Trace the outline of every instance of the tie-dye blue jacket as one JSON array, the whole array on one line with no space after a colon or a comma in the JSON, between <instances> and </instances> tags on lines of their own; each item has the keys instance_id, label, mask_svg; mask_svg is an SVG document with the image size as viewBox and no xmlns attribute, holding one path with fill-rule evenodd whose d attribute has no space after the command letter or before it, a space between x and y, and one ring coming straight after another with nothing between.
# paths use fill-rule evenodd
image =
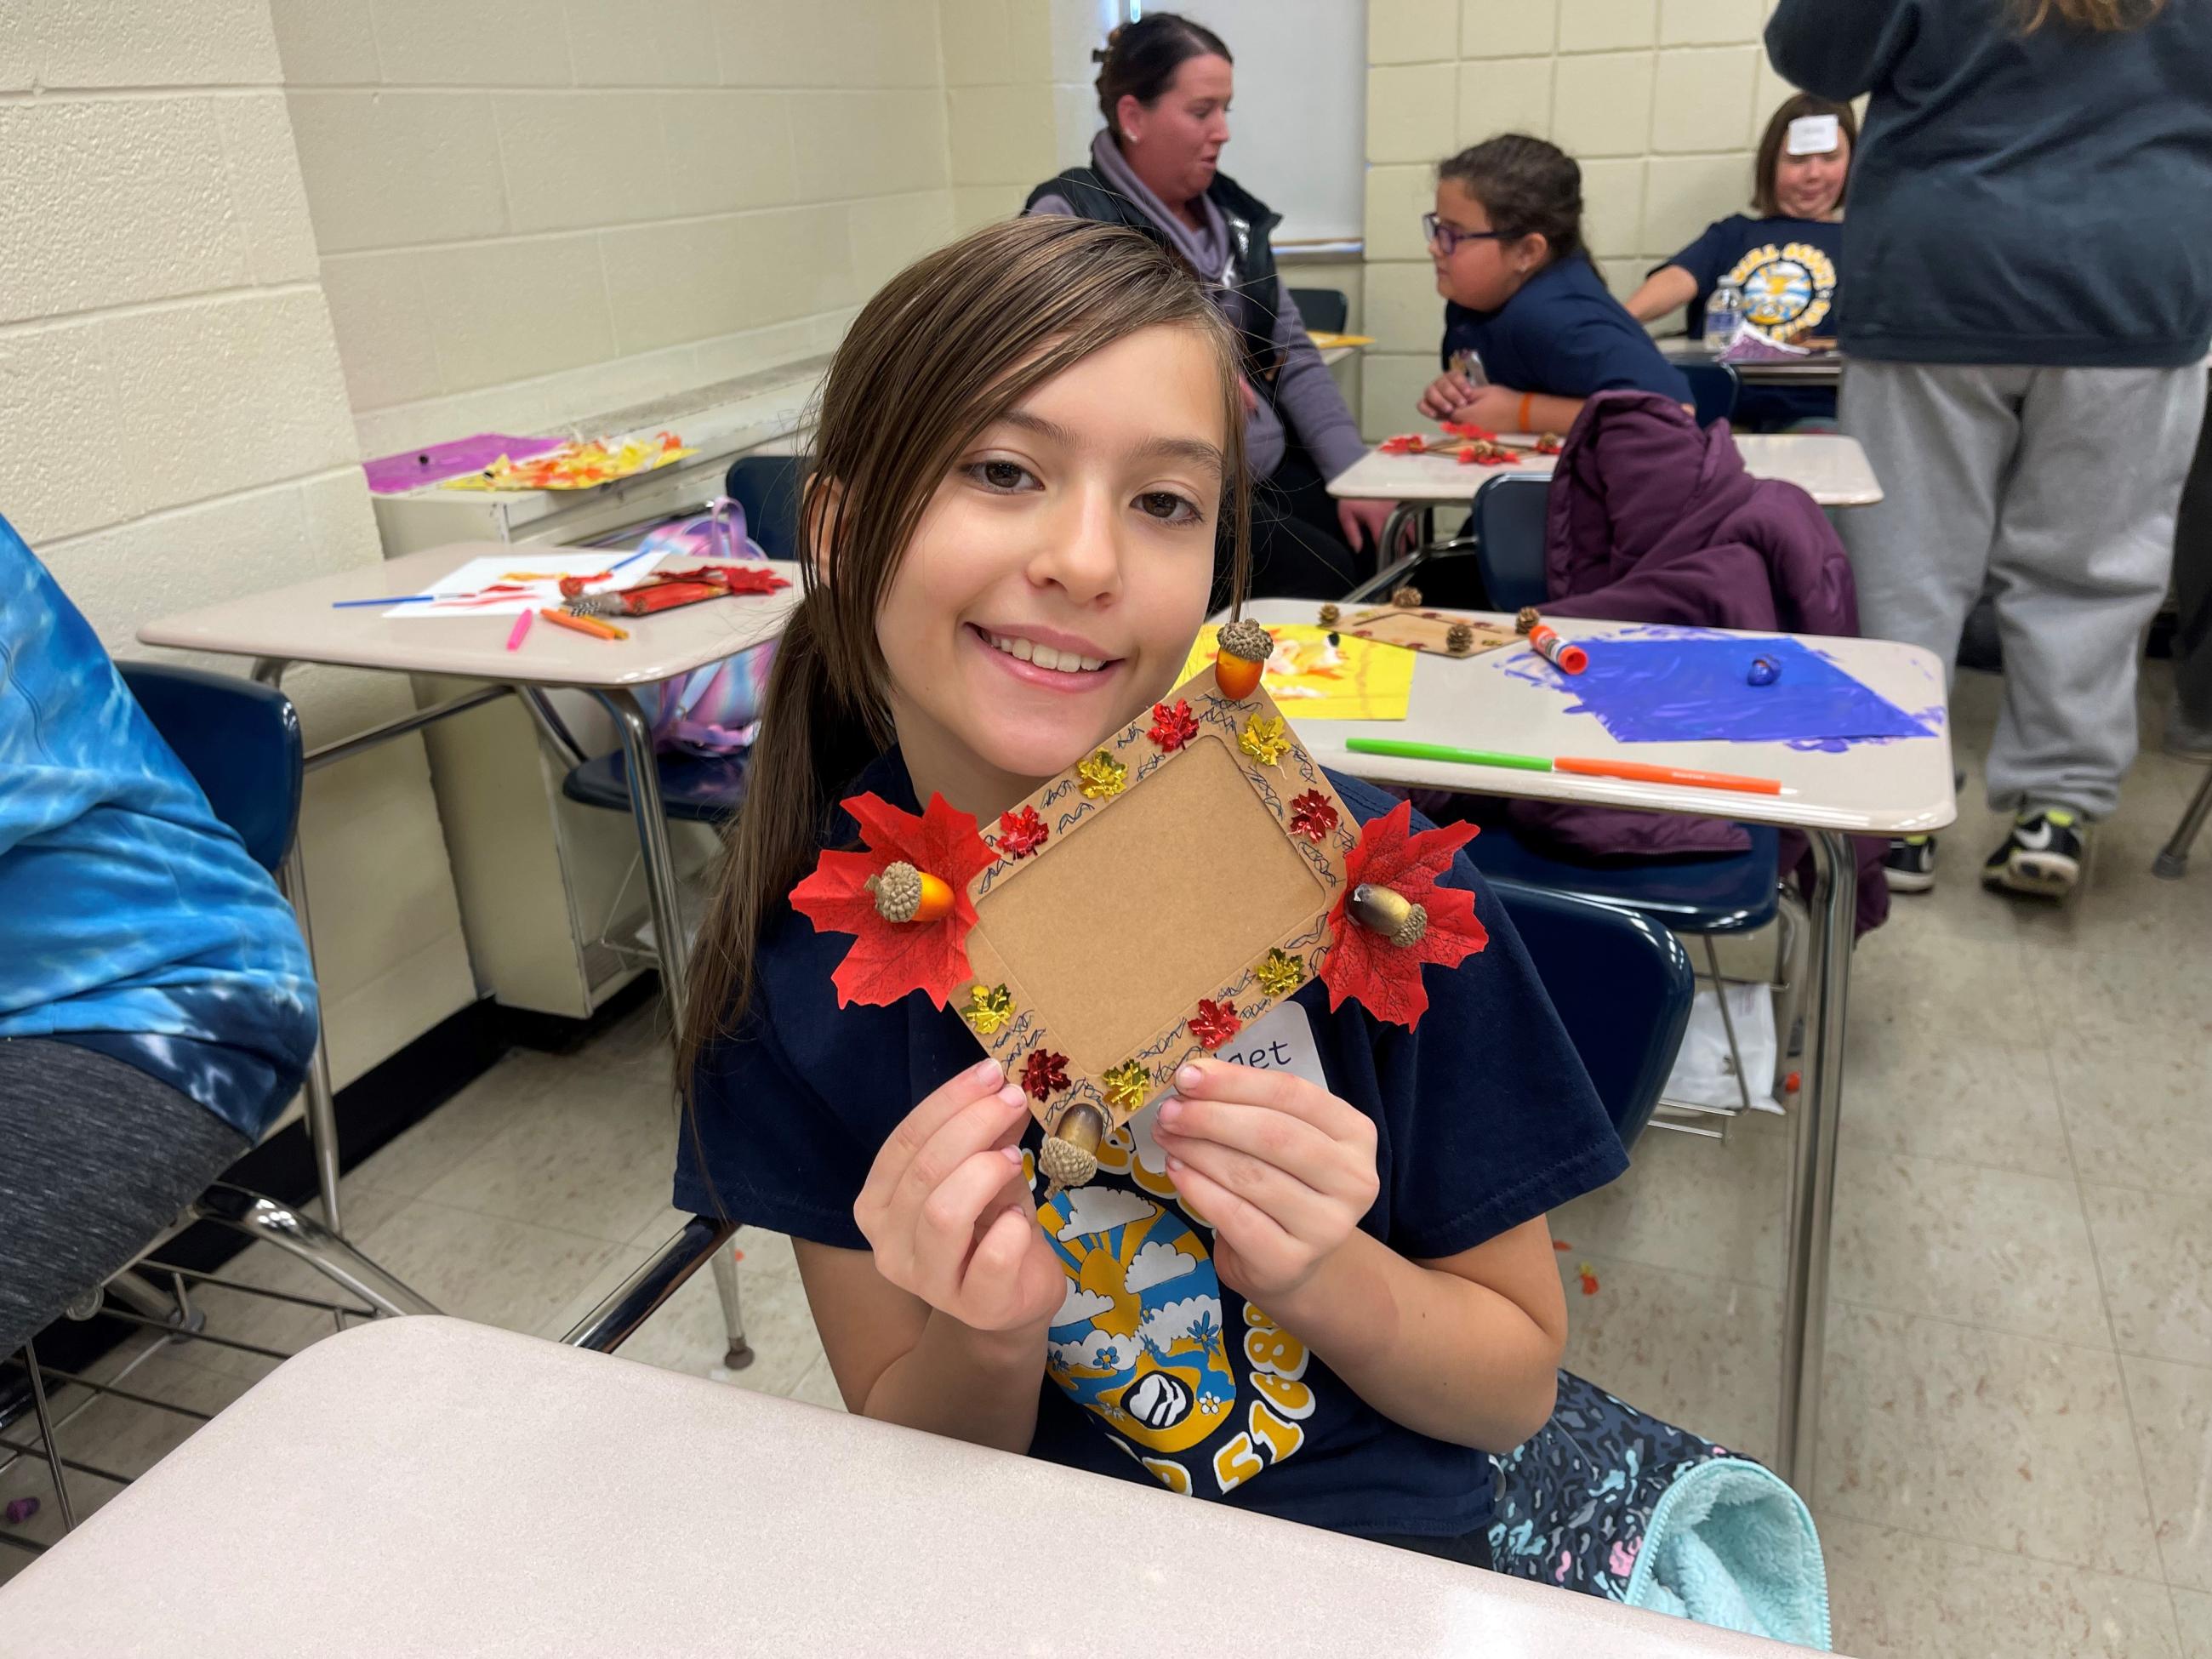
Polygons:
<instances>
[{"instance_id":1,"label":"tie-dye blue jacket","mask_svg":"<svg viewBox=\"0 0 2212 1659\"><path fill-rule=\"evenodd\" d=\"M317 1036L317 999L307 955L289 907L148 720L88 623L11 527L0 519L0 1038L47 1037L97 1049L168 1083L257 1141L301 1084Z\"/></svg>"}]
</instances>

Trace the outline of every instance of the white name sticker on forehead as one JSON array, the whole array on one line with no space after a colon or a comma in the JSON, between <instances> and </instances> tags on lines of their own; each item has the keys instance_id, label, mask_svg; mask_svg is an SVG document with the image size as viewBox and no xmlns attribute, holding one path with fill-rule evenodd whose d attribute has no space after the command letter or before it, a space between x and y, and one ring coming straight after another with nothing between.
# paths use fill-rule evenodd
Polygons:
<instances>
[{"instance_id":1,"label":"white name sticker on forehead","mask_svg":"<svg viewBox=\"0 0 2212 1659\"><path fill-rule=\"evenodd\" d=\"M1788 155L1797 155L1829 153L1840 148L1839 118L1833 115L1814 115L1796 118L1789 124L1785 147Z\"/></svg>"}]
</instances>

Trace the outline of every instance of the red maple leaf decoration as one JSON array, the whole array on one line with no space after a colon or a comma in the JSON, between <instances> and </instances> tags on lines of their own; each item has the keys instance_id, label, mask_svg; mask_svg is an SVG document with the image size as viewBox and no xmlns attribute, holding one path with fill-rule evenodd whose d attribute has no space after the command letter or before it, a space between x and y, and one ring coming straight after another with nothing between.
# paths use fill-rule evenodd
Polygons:
<instances>
[{"instance_id":1,"label":"red maple leaf decoration","mask_svg":"<svg viewBox=\"0 0 2212 1659\"><path fill-rule=\"evenodd\" d=\"M1409 835L1411 804L1401 800L1391 812L1364 825L1358 843L1346 858L1345 884L1326 919L1334 941L1319 971L1335 1011L1346 999L1357 1000L1377 1019L1413 1028L1429 1005L1419 972L1425 963L1450 967L1486 946L1488 934L1475 915L1473 892L1437 884L1456 852L1477 834L1475 825L1459 823ZM1401 947L1350 920L1345 910L1350 893L1363 882L1389 888L1427 910L1427 929L1411 947Z\"/></svg>"},{"instance_id":2,"label":"red maple leaf decoration","mask_svg":"<svg viewBox=\"0 0 2212 1659\"><path fill-rule=\"evenodd\" d=\"M1188 1021L1189 1027L1203 1048L1211 1052L1236 1035L1243 1024L1231 1004L1200 999L1196 1013Z\"/></svg>"},{"instance_id":3,"label":"red maple leaf decoration","mask_svg":"<svg viewBox=\"0 0 2212 1659\"><path fill-rule=\"evenodd\" d=\"M1175 753L1198 734L1199 724L1190 712L1187 701L1180 701L1171 708L1164 703L1154 704L1153 720L1147 734L1151 740L1164 752Z\"/></svg>"},{"instance_id":4,"label":"red maple leaf decoration","mask_svg":"<svg viewBox=\"0 0 2212 1659\"><path fill-rule=\"evenodd\" d=\"M1050 832L1033 806L1024 805L1018 814L1012 811L1002 813L999 825L998 846L1003 854L1016 860L1028 856L1044 844Z\"/></svg>"},{"instance_id":5,"label":"red maple leaf decoration","mask_svg":"<svg viewBox=\"0 0 2212 1659\"><path fill-rule=\"evenodd\" d=\"M1339 816L1334 807L1321 791L1310 790L1292 799L1288 827L1291 833L1304 836L1316 844L1320 844L1336 826Z\"/></svg>"},{"instance_id":6,"label":"red maple leaf decoration","mask_svg":"<svg viewBox=\"0 0 2212 1659\"><path fill-rule=\"evenodd\" d=\"M1023 1067L1021 1081L1024 1091L1042 1103L1052 1093L1066 1088L1069 1083L1065 1070L1066 1057L1063 1054L1050 1052L1042 1047L1030 1052Z\"/></svg>"},{"instance_id":7,"label":"red maple leaf decoration","mask_svg":"<svg viewBox=\"0 0 2212 1659\"><path fill-rule=\"evenodd\" d=\"M1441 422L1443 432L1454 437L1495 443L1498 433L1472 422Z\"/></svg>"},{"instance_id":8,"label":"red maple leaf decoration","mask_svg":"<svg viewBox=\"0 0 2212 1659\"><path fill-rule=\"evenodd\" d=\"M956 811L936 794L919 817L892 806L872 793L841 803L859 826L866 852L823 850L814 872L793 889L791 904L820 931L854 933L856 941L833 974L841 1007L852 1003L889 1005L919 988L944 1006L956 988L972 978L963 941L978 918L967 890L971 879L996 860L971 815ZM934 922L890 923L881 917L865 882L896 860L946 881L955 897L951 914Z\"/></svg>"}]
</instances>

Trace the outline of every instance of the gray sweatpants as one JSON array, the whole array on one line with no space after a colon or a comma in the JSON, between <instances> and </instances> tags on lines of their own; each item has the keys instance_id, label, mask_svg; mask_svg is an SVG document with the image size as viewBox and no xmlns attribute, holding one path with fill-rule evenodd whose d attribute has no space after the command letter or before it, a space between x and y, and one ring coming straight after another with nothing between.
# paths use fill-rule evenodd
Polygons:
<instances>
[{"instance_id":1,"label":"gray sweatpants","mask_svg":"<svg viewBox=\"0 0 2212 1659\"><path fill-rule=\"evenodd\" d=\"M1856 580L1862 633L1925 646L1954 670L1962 627L1987 578L1991 579L2005 671L2004 699L1987 761L1988 797L1998 810L2062 806L2095 818L2112 812L2138 743L2135 695L2141 637L2166 590L2176 507L2205 401L2205 368L2133 369L1935 365L1855 361L1846 366L1840 403L1843 429L1861 442L1886 493L1883 502L1838 515Z\"/></svg>"},{"instance_id":2,"label":"gray sweatpants","mask_svg":"<svg viewBox=\"0 0 2212 1659\"><path fill-rule=\"evenodd\" d=\"M251 1145L246 1138L191 1098L132 1066L100 1053L52 1039L0 1039L0 1359L60 1314L66 1304L122 1267Z\"/></svg>"}]
</instances>

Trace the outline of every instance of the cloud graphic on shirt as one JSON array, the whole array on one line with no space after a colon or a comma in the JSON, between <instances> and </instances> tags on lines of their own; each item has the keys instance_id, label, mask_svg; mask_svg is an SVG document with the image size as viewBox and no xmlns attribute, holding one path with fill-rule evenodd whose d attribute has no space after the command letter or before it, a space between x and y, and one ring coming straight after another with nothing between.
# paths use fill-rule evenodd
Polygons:
<instances>
[{"instance_id":1,"label":"cloud graphic on shirt","mask_svg":"<svg viewBox=\"0 0 2212 1659\"><path fill-rule=\"evenodd\" d=\"M1125 1274L1125 1289L1133 1293L1140 1292L1194 1271L1198 1265L1196 1259L1163 1240L1143 1244L1129 1263Z\"/></svg>"},{"instance_id":2,"label":"cloud graphic on shirt","mask_svg":"<svg viewBox=\"0 0 2212 1659\"><path fill-rule=\"evenodd\" d=\"M1174 1341L1191 1336L1200 1318L1209 1318L1217 1332L1221 1327L1222 1309L1218 1297L1212 1296L1196 1296L1164 1304L1147 1314L1140 1323L1139 1335L1157 1350L1164 1352Z\"/></svg>"},{"instance_id":3,"label":"cloud graphic on shirt","mask_svg":"<svg viewBox=\"0 0 2212 1659\"><path fill-rule=\"evenodd\" d=\"M1134 1337L1094 1330L1080 1342L1048 1343L1048 1358L1053 1365L1062 1370L1085 1368L1118 1374L1134 1369L1139 1345Z\"/></svg>"},{"instance_id":4,"label":"cloud graphic on shirt","mask_svg":"<svg viewBox=\"0 0 2212 1659\"><path fill-rule=\"evenodd\" d=\"M1155 1102L1146 1106L1131 1119L1127 1127L1132 1143L1133 1157L1145 1170L1155 1176L1164 1175L1166 1170L1166 1154L1154 1134L1160 1103Z\"/></svg>"},{"instance_id":5,"label":"cloud graphic on shirt","mask_svg":"<svg viewBox=\"0 0 2212 1659\"><path fill-rule=\"evenodd\" d=\"M1054 1328L1079 1323L1086 1324L1097 1316L1110 1310L1115 1304L1111 1297L1084 1288L1071 1278L1062 1304L1051 1322Z\"/></svg>"},{"instance_id":6,"label":"cloud graphic on shirt","mask_svg":"<svg viewBox=\"0 0 2212 1659\"><path fill-rule=\"evenodd\" d=\"M1137 1194L1107 1187L1094 1185L1074 1188L1068 1193L1069 1215L1056 1237L1065 1243L1085 1236L1102 1235L1116 1227L1156 1214L1158 1206Z\"/></svg>"}]
</instances>

